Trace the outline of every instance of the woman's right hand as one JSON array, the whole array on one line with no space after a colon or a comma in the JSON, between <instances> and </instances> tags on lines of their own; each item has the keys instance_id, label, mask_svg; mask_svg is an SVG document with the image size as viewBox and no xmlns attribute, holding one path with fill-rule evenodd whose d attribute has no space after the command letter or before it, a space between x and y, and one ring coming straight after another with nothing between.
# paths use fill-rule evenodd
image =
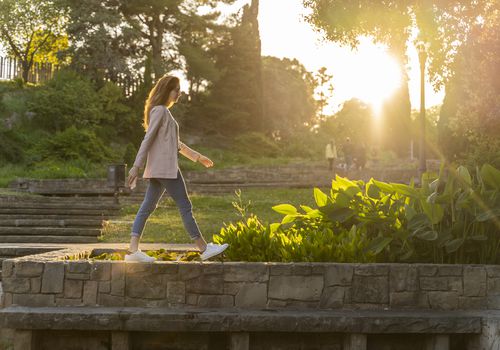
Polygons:
<instances>
[{"instance_id":1,"label":"woman's right hand","mask_svg":"<svg viewBox=\"0 0 500 350\"><path fill-rule=\"evenodd\" d=\"M139 168L135 166L134 166L129 170L129 174L127 180L127 185L130 189L134 183L135 185L135 182L137 179L139 172Z\"/></svg>"}]
</instances>

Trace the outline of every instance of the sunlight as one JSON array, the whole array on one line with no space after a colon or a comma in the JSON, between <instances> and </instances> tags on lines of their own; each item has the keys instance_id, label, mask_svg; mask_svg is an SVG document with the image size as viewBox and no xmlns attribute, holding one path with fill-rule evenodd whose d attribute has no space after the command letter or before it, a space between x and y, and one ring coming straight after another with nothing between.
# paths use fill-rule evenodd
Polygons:
<instances>
[{"instance_id":1,"label":"sunlight","mask_svg":"<svg viewBox=\"0 0 500 350\"><path fill-rule=\"evenodd\" d=\"M373 108L376 116L380 115L381 108L384 101L400 86L401 80L400 68L397 62L388 54L383 46L365 42L350 56L346 60L345 65L351 67L349 70L349 77L337 77L342 80L345 88L351 91L352 96L356 97L370 104Z\"/></svg>"}]
</instances>

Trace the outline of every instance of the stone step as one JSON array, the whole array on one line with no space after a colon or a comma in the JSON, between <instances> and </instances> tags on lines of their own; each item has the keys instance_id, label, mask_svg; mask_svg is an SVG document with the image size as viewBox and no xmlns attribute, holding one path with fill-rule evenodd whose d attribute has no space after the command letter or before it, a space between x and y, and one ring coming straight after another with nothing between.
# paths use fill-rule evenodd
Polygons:
<instances>
[{"instance_id":1,"label":"stone step","mask_svg":"<svg viewBox=\"0 0 500 350\"><path fill-rule=\"evenodd\" d=\"M93 236L52 236L48 235L42 236L36 236L24 235L26 236L18 235L0 235L0 243L97 243L98 241L97 237Z\"/></svg>"},{"instance_id":2,"label":"stone step","mask_svg":"<svg viewBox=\"0 0 500 350\"><path fill-rule=\"evenodd\" d=\"M60 209L64 209L68 208L75 209L83 209L81 210L89 209L112 210L119 210L119 204L103 204L98 202L92 203L83 203L75 201L53 202L54 203L49 202L27 201L4 200L0 197L0 208L18 208L22 209L29 208Z\"/></svg>"},{"instance_id":3,"label":"stone step","mask_svg":"<svg viewBox=\"0 0 500 350\"><path fill-rule=\"evenodd\" d=\"M39 209L33 208L0 208L0 214L40 214L55 215L59 214L64 215L90 216L102 216L107 217L116 216L119 211L117 210L88 209L57 208L43 208Z\"/></svg>"},{"instance_id":4,"label":"stone step","mask_svg":"<svg viewBox=\"0 0 500 350\"><path fill-rule=\"evenodd\" d=\"M100 236L100 229L90 228L71 228L49 227L26 227L28 228L20 227L0 227L0 236L17 235L25 235L29 236L34 235L40 235L63 236Z\"/></svg>"},{"instance_id":5,"label":"stone step","mask_svg":"<svg viewBox=\"0 0 500 350\"><path fill-rule=\"evenodd\" d=\"M42 215L32 214L0 214L0 226L7 226L2 224L3 221L12 220L45 220L43 219L50 220L89 220L102 222L100 221L107 220L103 216L99 215L84 215L86 216L78 215L74 215L52 214L48 215L40 214Z\"/></svg>"},{"instance_id":6,"label":"stone step","mask_svg":"<svg viewBox=\"0 0 500 350\"><path fill-rule=\"evenodd\" d=\"M102 227L103 223L103 220L81 219L6 219L8 220L2 219L0 221L0 227L34 227L32 226L41 227Z\"/></svg>"}]
</instances>

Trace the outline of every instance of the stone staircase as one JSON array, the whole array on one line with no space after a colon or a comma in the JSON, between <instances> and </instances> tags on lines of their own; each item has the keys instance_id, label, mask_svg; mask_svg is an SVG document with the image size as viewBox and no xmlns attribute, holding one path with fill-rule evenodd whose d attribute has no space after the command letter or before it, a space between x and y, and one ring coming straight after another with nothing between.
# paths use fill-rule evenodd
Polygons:
<instances>
[{"instance_id":1,"label":"stone staircase","mask_svg":"<svg viewBox=\"0 0 500 350\"><path fill-rule=\"evenodd\" d=\"M92 243L97 242L102 228L107 219L118 214L120 208L113 198L99 197L49 197L26 195L0 195L0 243Z\"/></svg>"}]
</instances>

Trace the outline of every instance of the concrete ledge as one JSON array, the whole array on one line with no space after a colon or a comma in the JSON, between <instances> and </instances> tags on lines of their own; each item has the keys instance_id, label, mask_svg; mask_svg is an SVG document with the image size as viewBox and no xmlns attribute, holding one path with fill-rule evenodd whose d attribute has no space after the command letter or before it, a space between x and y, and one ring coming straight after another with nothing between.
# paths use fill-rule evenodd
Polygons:
<instances>
[{"instance_id":1,"label":"concrete ledge","mask_svg":"<svg viewBox=\"0 0 500 350\"><path fill-rule=\"evenodd\" d=\"M276 310L172 309L93 307L20 307L12 306L0 310L0 327L20 329L84 330L178 332L295 332L327 332L377 334L411 333L430 334L480 334L482 318L486 313L447 312L399 311L302 311Z\"/></svg>"}]
</instances>

